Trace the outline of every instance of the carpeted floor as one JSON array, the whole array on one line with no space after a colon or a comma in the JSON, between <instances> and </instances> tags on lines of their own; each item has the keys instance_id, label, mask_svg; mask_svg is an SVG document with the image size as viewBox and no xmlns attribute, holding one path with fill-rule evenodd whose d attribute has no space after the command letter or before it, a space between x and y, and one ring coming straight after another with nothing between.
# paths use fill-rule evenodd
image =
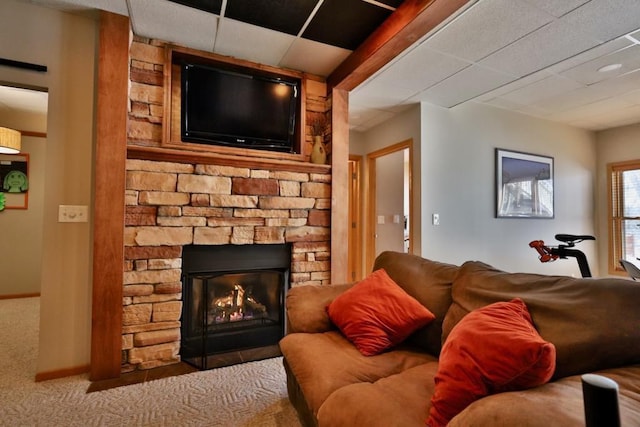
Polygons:
<instances>
[{"instance_id":1,"label":"carpeted floor","mask_svg":"<svg viewBox=\"0 0 640 427\"><path fill-rule=\"evenodd\" d=\"M295 411L287 399L286 380L281 357L257 362L251 362L213 370L198 372L90 393L86 393L90 383L86 375L77 376L36 383L34 379L36 368L38 337L39 298L0 300L0 426L187 426L300 427Z\"/></svg>"}]
</instances>

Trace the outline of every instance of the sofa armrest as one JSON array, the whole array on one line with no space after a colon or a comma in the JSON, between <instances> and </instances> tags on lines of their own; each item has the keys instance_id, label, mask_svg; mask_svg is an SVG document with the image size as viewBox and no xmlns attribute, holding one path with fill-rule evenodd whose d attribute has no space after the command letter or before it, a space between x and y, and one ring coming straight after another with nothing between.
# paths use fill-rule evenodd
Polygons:
<instances>
[{"instance_id":1,"label":"sofa armrest","mask_svg":"<svg viewBox=\"0 0 640 427\"><path fill-rule=\"evenodd\" d=\"M334 329L326 311L326 306L340 294L355 285L351 284L331 285L306 285L295 287L289 290L286 297L285 303L287 318L287 334L299 332L308 333L319 333L328 331Z\"/></svg>"}]
</instances>

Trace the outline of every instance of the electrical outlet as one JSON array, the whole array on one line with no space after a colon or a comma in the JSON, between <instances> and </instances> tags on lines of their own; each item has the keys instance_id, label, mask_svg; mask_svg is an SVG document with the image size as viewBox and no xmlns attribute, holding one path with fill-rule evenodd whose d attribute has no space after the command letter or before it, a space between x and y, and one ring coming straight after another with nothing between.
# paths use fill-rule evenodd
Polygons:
<instances>
[{"instance_id":1,"label":"electrical outlet","mask_svg":"<svg viewBox=\"0 0 640 427\"><path fill-rule=\"evenodd\" d=\"M88 207L85 205L59 205L58 220L60 222L88 222Z\"/></svg>"}]
</instances>

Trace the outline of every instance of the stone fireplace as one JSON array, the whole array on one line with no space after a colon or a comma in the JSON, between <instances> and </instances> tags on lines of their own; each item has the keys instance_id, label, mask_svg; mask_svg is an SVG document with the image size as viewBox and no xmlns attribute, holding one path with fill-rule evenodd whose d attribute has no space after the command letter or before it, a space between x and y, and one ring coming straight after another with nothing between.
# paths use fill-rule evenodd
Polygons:
<instances>
[{"instance_id":1,"label":"stone fireplace","mask_svg":"<svg viewBox=\"0 0 640 427\"><path fill-rule=\"evenodd\" d=\"M205 164L178 163L128 159L127 164L125 231L125 270L124 277L122 371L140 370L180 362L181 325L183 305L182 258L185 246L213 246L290 245L290 285L325 284L330 281L330 174L308 173L244 168Z\"/></svg>"},{"instance_id":2,"label":"stone fireplace","mask_svg":"<svg viewBox=\"0 0 640 427\"><path fill-rule=\"evenodd\" d=\"M290 258L289 286L330 283L331 166L309 164L308 157L311 137L309 128L304 131L303 153L299 158L281 157L198 152L163 147L163 126L170 122L166 107L170 94L165 89L166 43L135 37L130 46L130 108L128 116L124 239L125 251L121 372L152 368L179 362L182 337L184 294L183 281L183 254L186 247L211 246L239 247L288 245ZM326 114L331 109L324 81L305 78L305 106L307 118Z\"/></svg>"}]
</instances>

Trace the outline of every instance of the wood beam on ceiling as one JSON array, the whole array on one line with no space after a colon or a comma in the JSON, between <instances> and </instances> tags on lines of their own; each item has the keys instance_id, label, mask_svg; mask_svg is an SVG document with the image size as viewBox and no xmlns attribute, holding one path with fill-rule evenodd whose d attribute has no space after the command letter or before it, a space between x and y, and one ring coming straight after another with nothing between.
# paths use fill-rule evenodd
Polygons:
<instances>
[{"instance_id":1,"label":"wood beam on ceiling","mask_svg":"<svg viewBox=\"0 0 640 427\"><path fill-rule=\"evenodd\" d=\"M328 86L342 90L351 91L417 41L440 25L461 8L472 0L405 0L388 19L330 74L327 80Z\"/></svg>"}]
</instances>

